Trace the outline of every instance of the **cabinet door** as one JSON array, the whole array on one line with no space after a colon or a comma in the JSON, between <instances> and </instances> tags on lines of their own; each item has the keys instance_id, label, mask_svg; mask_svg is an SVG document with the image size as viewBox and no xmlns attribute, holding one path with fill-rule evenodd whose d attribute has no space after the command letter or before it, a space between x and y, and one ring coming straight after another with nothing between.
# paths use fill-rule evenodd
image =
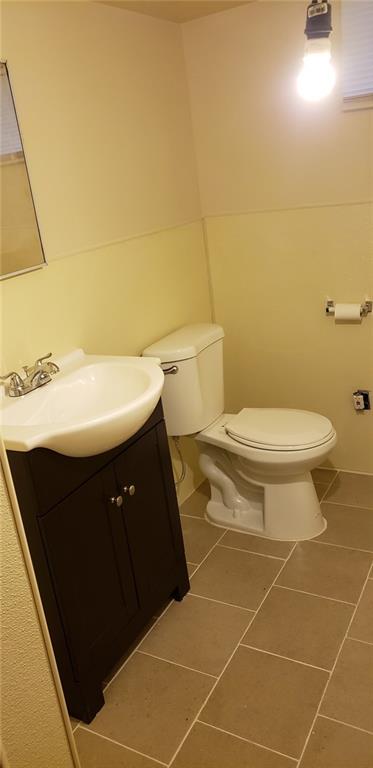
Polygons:
<instances>
[{"instance_id":1,"label":"cabinet door","mask_svg":"<svg viewBox=\"0 0 373 768\"><path fill-rule=\"evenodd\" d=\"M89 677L95 672L98 680L104 675L118 656L118 638L138 608L138 604L128 549L127 539L120 508L109 502L109 498L116 495L116 487L113 469L109 466L97 474L39 520L45 548L73 666L77 680Z\"/></svg>"},{"instance_id":2,"label":"cabinet door","mask_svg":"<svg viewBox=\"0 0 373 768\"><path fill-rule=\"evenodd\" d=\"M167 589L176 579L178 554L178 543L175 539L173 521L175 514L169 507L164 470L158 439L157 429L153 429L141 438L116 459L114 466L120 492L123 496L123 516L128 536L138 593L141 606L154 601L161 595L166 596Z\"/></svg>"}]
</instances>

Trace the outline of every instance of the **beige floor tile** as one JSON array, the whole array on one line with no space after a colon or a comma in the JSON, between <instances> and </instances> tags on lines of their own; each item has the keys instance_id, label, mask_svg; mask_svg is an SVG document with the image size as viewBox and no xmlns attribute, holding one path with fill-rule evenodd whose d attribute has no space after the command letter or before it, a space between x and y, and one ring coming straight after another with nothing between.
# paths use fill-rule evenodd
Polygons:
<instances>
[{"instance_id":1,"label":"beige floor tile","mask_svg":"<svg viewBox=\"0 0 373 768\"><path fill-rule=\"evenodd\" d=\"M75 734L75 738L81 766L81 768L159 768L159 763L156 762L99 736L79 728Z\"/></svg>"},{"instance_id":2,"label":"beige floor tile","mask_svg":"<svg viewBox=\"0 0 373 768\"><path fill-rule=\"evenodd\" d=\"M70 717L70 721L71 727L74 731L78 725L80 721L72 717Z\"/></svg>"},{"instance_id":3,"label":"beige floor tile","mask_svg":"<svg viewBox=\"0 0 373 768\"><path fill-rule=\"evenodd\" d=\"M220 543L222 545L258 553L286 559L295 542L278 541L249 534L241 533L229 530L224 536Z\"/></svg>"},{"instance_id":4,"label":"beige floor tile","mask_svg":"<svg viewBox=\"0 0 373 768\"><path fill-rule=\"evenodd\" d=\"M301 542L297 546L279 577L278 584L307 592L353 603L357 601L371 565L373 555L363 552L310 542Z\"/></svg>"},{"instance_id":5,"label":"beige floor tile","mask_svg":"<svg viewBox=\"0 0 373 768\"><path fill-rule=\"evenodd\" d=\"M313 469L311 473L314 483L321 483L329 485L336 476L337 474L337 470L332 469L320 468Z\"/></svg>"},{"instance_id":6,"label":"beige floor tile","mask_svg":"<svg viewBox=\"0 0 373 768\"><path fill-rule=\"evenodd\" d=\"M305 752L300 764L299 768L372 768L373 762L373 736L341 724L326 719L318 716Z\"/></svg>"},{"instance_id":7,"label":"beige floor tile","mask_svg":"<svg viewBox=\"0 0 373 768\"><path fill-rule=\"evenodd\" d=\"M322 500L325 495L327 491L329 486L328 484L318 483L314 483L317 496L319 500Z\"/></svg>"},{"instance_id":8,"label":"beige floor tile","mask_svg":"<svg viewBox=\"0 0 373 768\"><path fill-rule=\"evenodd\" d=\"M320 713L344 722L373 732L373 646L352 640L346 640L329 684L321 709Z\"/></svg>"},{"instance_id":9,"label":"beige floor tile","mask_svg":"<svg viewBox=\"0 0 373 768\"><path fill-rule=\"evenodd\" d=\"M358 549L373 551L373 510L366 509L322 502L321 506L322 512L327 521L328 525L326 531L319 536L317 540Z\"/></svg>"},{"instance_id":10,"label":"beige floor tile","mask_svg":"<svg viewBox=\"0 0 373 768\"><path fill-rule=\"evenodd\" d=\"M196 518L186 517L181 517L181 519L186 557L189 562L199 564L216 542L217 542L224 532L224 529L213 526L207 522Z\"/></svg>"},{"instance_id":11,"label":"beige floor tile","mask_svg":"<svg viewBox=\"0 0 373 768\"><path fill-rule=\"evenodd\" d=\"M328 669L332 668L352 615L353 607L340 603L274 586L247 632L242 642L249 645L297 660Z\"/></svg>"},{"instance_id":12,"label":"beige floor tile","mask_svg":"<svg viewBox=\"0 0 373 768\"><path fill-rule=\"evenodd\" d=\"M136 652L105 692L105 704L90 725L93 731L113 739L118 742L164 762L168 762L188 729L215 681L212 678L154 658Z\"/></svg>"},{"instance_id":13,"label":"beige floor tile","mask_svg":"<svg viewBox=\"0 0 373 768\"><path fill-rule=\"evenodd\" d=\"M283 564L280 560L217 546L211 553L192 578L191 587L192 593L253 610L257 608L276 577Z\"/></svg>"},{"instance_id":14,"label":"beige floor tile","mask_svg":"<svg viewBox=\"0 0 373 768\"><path fill-rule=\"evenodd\" d=\"M203 518L206 510L207 503L210 498L210 486L208 481L204 481L194 492L189 498L184 501L180 508L180 512L182 515L186 515Z\"/></svg>"},{"instance_id":15,"label":"beige floor tile","mask_svg":"<svg viewBox=\"0 0 373 768\"><path fill-rule=\"evenodd\" d=\"M267 747L274 749L292 757L299 757L318 705L328 676L326 672L241 646L226 669L201 714L200 719Z\"/></svg>"},{"instance_id":16,"label":"beige floor tile","mask_svg":"<svg viewBox=\"0 0 373 768\"><path fill-rule=\"evenodd\" d=\"M369 580L367 583L353 621L349 631L349 635L354 638L367 642L373 643L373 581Z\"/></svg>"},{"instance_id":17,"label":"beige floor tile","mask_svg":"<svg viewBox=\"0 0 373 768\"><path fill-rule=\"evenodd\" d=\"M175 603L148 636L140 646L140 650L212 675L219 675L253 616L249 611L224 605L189 595L179 604Z\"/></svg>"},{"instance_id":18,"label":"beige floor tile","mask_svg":"<svg viewBox=\"0 0 373 768\"><path fill-rule=\"evenodd\" d=\"M327 495L327 500L342 504L346 504L358 507L367 507L373 509L373 475L361 475L354 473L340 472L334 481Z\"/></svg>"},{"instance_id":19,"label":"beige floor tile","mask_svg":"<svg viewBox=\"0 0 373 768\"><path fill-rule=\"evenodd\" d=\"M188 736L171 767L173 768L295 768L293 761L231 735L197 722Z\"/></svg>"}]
</instances>

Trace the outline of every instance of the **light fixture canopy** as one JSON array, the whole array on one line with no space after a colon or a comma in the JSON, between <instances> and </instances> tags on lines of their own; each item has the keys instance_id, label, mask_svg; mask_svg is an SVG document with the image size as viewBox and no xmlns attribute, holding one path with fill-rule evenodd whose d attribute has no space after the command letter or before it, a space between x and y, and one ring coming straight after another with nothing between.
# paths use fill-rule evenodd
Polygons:
<instances>
[{"instance_id":1,"label":"light fixture canopy","mask_svg":"<svg viewBox=\"0 0 373 768\"><path fill-rule=\"evenodd\" d=\"M303 67L298 77L297 83L298 93L307 101L318 101L328 95L334 86L336 79L336 74L331 62L331 46L329 37L332 31L331 18L331 4L325 0L313 0L307 7L305 34L307 39L303 61Z\"/></svg>"},{"instance_id":2,"label":"light fixture canopy","mask_svg":"<svg viewBox=\"0 0 373 768\"><path fill-rule=\"evenodd\" d=\"M306 21L305 34L308 40L313 39L328 38L332 31L331 18L331 4L325 0L313 0L307 7Z\"/></svg>"}]
</instances>

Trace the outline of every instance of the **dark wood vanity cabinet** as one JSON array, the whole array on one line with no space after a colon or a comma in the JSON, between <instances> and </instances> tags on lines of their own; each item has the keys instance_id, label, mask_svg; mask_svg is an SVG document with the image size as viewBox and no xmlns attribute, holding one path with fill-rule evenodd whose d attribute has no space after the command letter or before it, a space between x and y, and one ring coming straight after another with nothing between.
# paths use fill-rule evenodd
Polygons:
<instances>
[{"instance_id":1,"label":"dark wood vanity cabinet","mask_svg":"<svg viewBox=\"0 0 373 768\"><path fill-rule=\"evenodd\" d=\"M141 430L125 443L106 453L88 458L70 458L45 449L36 449L28 453L8 452L14 482L69 712L75 717L89 723L104 702L102 687L105 678L160 606L171 596L181 600L189 587L178 509L162 409L160 403L151 417Z\"/></svg>"}]
</instances>

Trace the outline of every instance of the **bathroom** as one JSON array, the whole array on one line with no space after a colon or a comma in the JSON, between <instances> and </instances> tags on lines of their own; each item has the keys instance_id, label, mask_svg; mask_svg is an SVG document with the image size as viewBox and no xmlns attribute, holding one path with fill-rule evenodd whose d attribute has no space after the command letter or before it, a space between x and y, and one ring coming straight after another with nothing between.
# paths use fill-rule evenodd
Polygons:
<instances>
[{"instance_id":1,"label":"bathroom","mask_svg":"<svg viewBox=\"0 0 373 768\"><path fill-rule=\"evenodd\" d=\"M187 476L177 488L185 543L191 574L191 594L165 611L164 624L175 614L185 637L176 636L176 649L151 649L131 657L153 665L142 685L142 696L155 707L138 715L124 710L123 719L133 718L131 738L114 723L103 727L68 721L40 614L40 602L17 519L17 504L5 462L3 579L7 587L4 599L3 645L4 741L10 768L71 768L109 768L166 765L184 768L251 766L318 768L371 767L373 719L369 673L373 639L368 617L373 555L373 411L356 412L351 397L356 390L373 390L373 314L353 323L338 323L324 311L327 300L357 304L372 298L373 103L371 97L344 102L342 88L343 40L340 2L332 2L332 51L338 78L333 92L320 102L310 104L299 97L295 84L304 52L306 3L300 2L136 2L3 2L0 60L7 61L47 266L1 281L2 325L1 373L20 370L51 350L56 359L78 348L95 355L140 355L145 348L183 325L214 322L224 329L225 412L236 413L243 408L292 408L316 412L331 419L338 443L314 477L334 539L304 544L327 559L305 573L315 586L297 586L277 573L291 555L288 544L275 542L272 550L245 551L245 534L226 532L203 520L208 490L199 466L196 440L180 438ZM240 641L257 603L246 603L242 573L228 595L228 562L220 563L226 586L208 589L201 579L203 563L225 555L239 572L245 557L256 565L247 593L256 579L267 592L277 577L284 585L272 588L268 598L308 595L314 606L309 615L301 605L272 610L272 626L283 622L282 642L271 646L259 637ZM245 679L249 662L228 683L238 694L214 702L210 687L232 658L251 654L273 666L267 676L265 710L250 727L239 718L261 696L259 681ZM168 729L156 705L159 689L151 690L158 663L179 674L180 696L167 711ZM346 701L320 700L339 652L337 691L347 690ZM190 647L211 648L206 622L213 626L220 657L206 651L204 662L190 655ZM328 566L332 551L338 560L343 585L334 592ZM303 631L298 649L290 643L303 621L310 637L322 636L325 645L308 643ZM310 675L310 701L304 709L290 691L306 687ZM169 441L176 478L182 467L173 440ZM357 613L354 633L347 628L358 600L365 617ZM186 634L181 610L197 613ZM196 676L200 688L189 688L182 674ZM305 675L293 683L285 668ZM332 628L321 632L333 608ZM349 594L351 580L356 579L356 594ZM260 580L264 568L274 576ZM15 511L10 515L8 492Z\"/></svg>"}]
</instances>

